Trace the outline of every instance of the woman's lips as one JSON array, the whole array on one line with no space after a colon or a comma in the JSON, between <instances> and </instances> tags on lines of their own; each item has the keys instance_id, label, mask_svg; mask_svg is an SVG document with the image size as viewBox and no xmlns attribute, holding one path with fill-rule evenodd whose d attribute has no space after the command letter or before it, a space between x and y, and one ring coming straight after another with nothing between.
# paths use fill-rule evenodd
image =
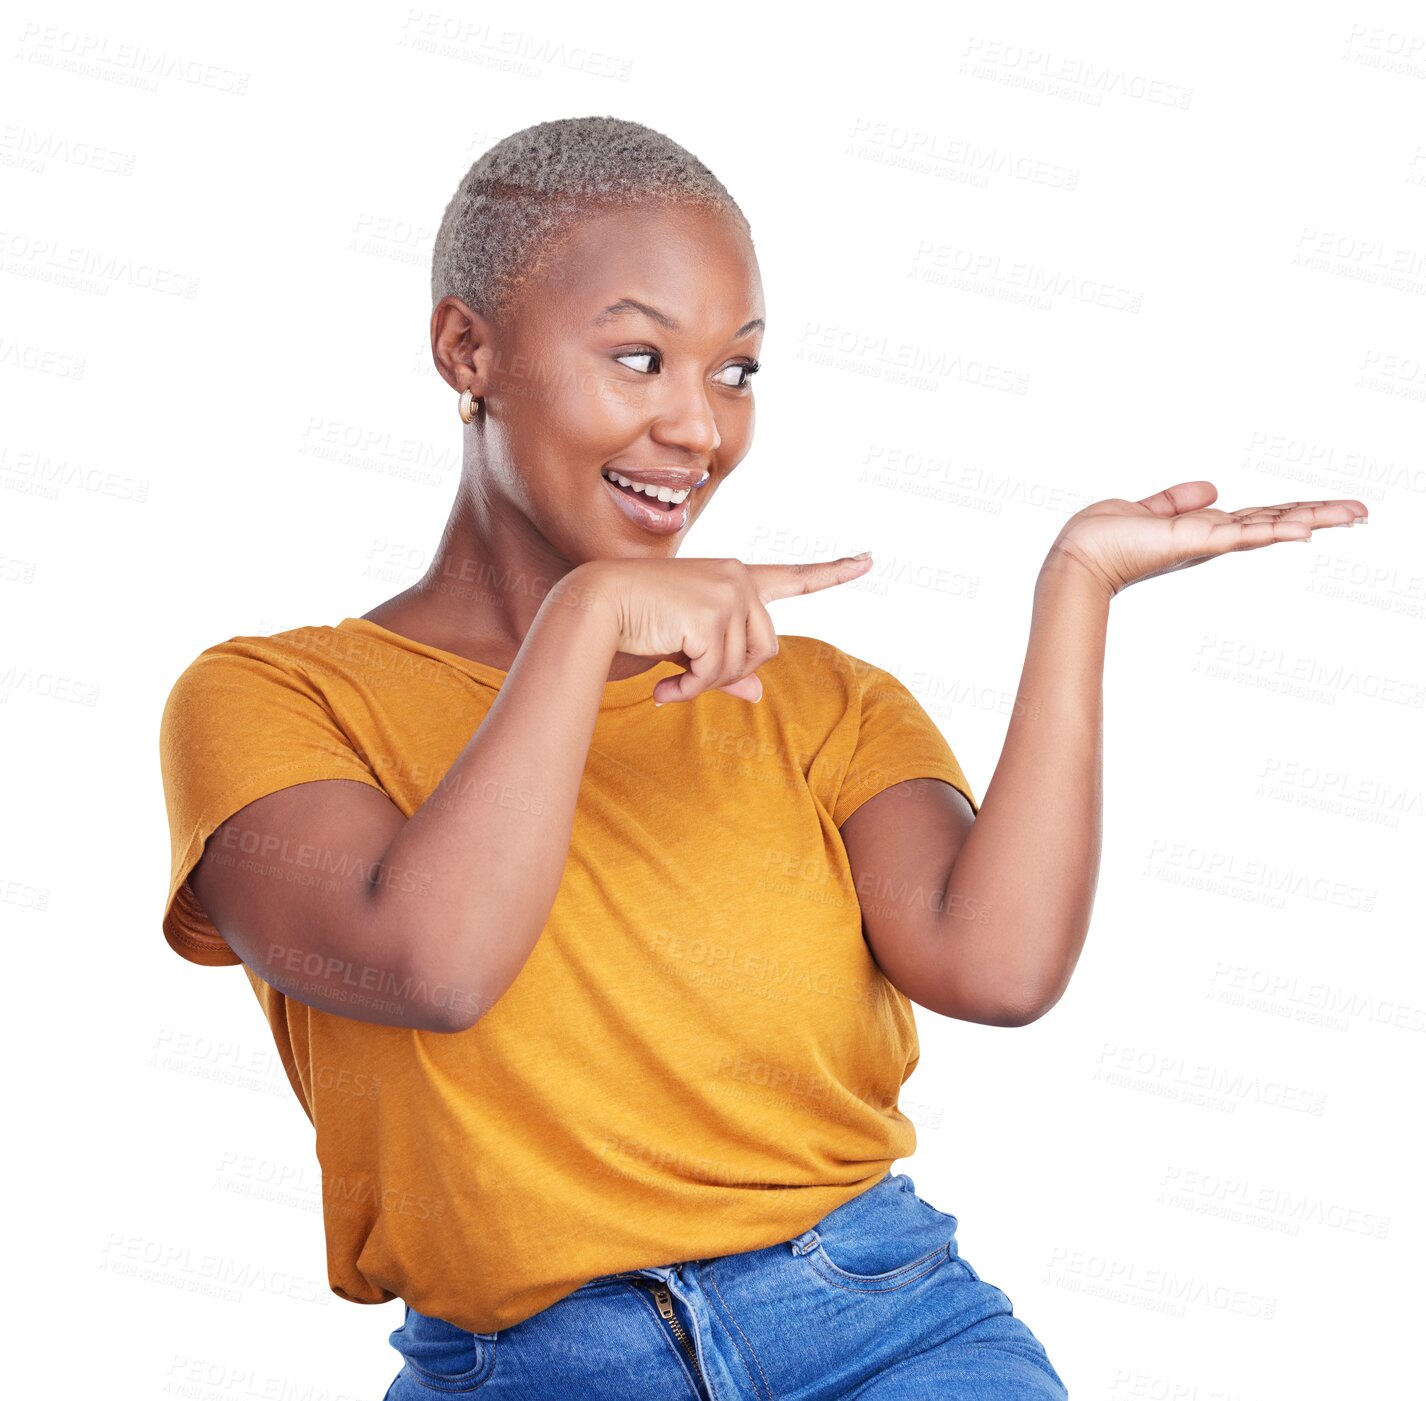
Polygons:
<instances>
[{"instance_id":1,"label":"woman's lips","mask_svg":"<svg viewBox=\"0 0 1426 1401\"><path fill-rule=\"evenodd\" d=\"M608 478L601 476L601 481L607 492L614 497L617 505L629 519L652 533L665 535L677 533L687 524L692 500L692 493L679 505L669 509L653 500L630 492L618 486Z\"/></svg>"}]
</instances>

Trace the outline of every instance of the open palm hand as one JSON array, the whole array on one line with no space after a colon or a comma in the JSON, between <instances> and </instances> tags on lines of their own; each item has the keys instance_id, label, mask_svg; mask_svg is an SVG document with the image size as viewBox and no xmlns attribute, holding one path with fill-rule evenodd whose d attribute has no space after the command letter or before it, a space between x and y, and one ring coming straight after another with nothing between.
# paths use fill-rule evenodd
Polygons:
<instances>
[{"instance_id":1,"label":"open palm hand","mask_svg":"<svg viewBox=\"0 0 1426 1401\"><path fill-rule=\"evenodd\" d=\"M1139 501L1110 499L1094 503L1070 517L1051 550L1051 560L1085 570L1112 595L1137 581L1200 563L1214 556L1291 540L1310 540L1314 528L1352 524L1367 519L1366 506L1352 499L1283 503L1228 512L1210 506L1218 492L1210 481L1191 481L1172 486Z\"/></svg>"}]
</instances>

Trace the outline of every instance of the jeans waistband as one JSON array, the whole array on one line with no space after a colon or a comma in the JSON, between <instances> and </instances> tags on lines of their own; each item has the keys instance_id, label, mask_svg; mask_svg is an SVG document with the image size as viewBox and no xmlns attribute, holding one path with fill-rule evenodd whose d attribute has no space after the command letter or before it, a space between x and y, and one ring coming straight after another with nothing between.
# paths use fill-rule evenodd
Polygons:
<instances>
[{"instance_id":1,"label":"jeans waistband","mask_svg":"<svg viewBox=\"0 0 1426 1401\"><path fill-rule=\"evenodd\" d=\"M884 1212L899 1199L888 1194L904 1192L914 1194L914 1183L908 1175L888 1171L877 1183L823 1217L812 1227L781 1244L795 1255L801 1255L813 1248L830 1232L856 1228L872 1215ZM587 1281L588 1286L637 1275L666 1281L684 1265L697 1262L683 1261L660 1266L625 1270L597 1276Z\"/></svg>"}]
</instances>

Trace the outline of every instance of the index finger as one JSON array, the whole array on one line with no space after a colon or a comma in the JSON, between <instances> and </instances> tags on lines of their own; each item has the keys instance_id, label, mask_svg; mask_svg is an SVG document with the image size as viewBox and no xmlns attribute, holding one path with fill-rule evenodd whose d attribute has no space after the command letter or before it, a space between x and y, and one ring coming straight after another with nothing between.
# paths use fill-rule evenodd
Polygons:
<instances>
[{"instance_id":1,"label":"index finger","mask_svg":"<svg viewBox=\"0 0 1426 1401\"><path fill-rule=\"evenodd\" d=\"M871 551L862 555L808 564L754 564L746 566L753 579L757 593L763 602L810 593L859 577L871 564Z\"/></svg>"}]
</instances>

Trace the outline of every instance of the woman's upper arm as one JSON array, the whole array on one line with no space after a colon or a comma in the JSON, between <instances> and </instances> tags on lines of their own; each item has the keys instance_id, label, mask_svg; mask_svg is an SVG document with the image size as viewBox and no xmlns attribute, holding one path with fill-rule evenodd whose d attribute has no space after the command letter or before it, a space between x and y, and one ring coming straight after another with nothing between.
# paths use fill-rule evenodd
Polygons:
<instances>
[{"instance_id":1,"label":"woman's upper arm","mask_svg":"<svg viewBox=\"0 0 1426 1401\"><path fill-rule=\"evenodd\" d=\"M993 969L979 986L963 974L954 981L948 976L952 965L947 944L956 926L943 904L952 869L977 817L964 793L945 780L920 776L891 785L861 803L840 827L862 914L865 937L878 966L893 985L914 1002L943 1015L988 1025L1009 1026L1023 1024L992 996ZM975 917L975 911L960 911L965 917Z\"/></svg>"},{"instance_id":2,"label":"woman's upper arm","mask_svg":"<svg viewBox=\"0 0 1426 1401\"><path fill-rule=\"evenodd\" d=\"M325 1011L388 1024L446 1029L438 1010L416 1000L409 987L411 957L408 939L378 922L379 904L373 898L384 853L407 818L379 788L346 779L325 779L283 787L246 804L213 830L186 882L210 922L237 955L263 979L285 995Z\"/></svg>"}]
</instances>

